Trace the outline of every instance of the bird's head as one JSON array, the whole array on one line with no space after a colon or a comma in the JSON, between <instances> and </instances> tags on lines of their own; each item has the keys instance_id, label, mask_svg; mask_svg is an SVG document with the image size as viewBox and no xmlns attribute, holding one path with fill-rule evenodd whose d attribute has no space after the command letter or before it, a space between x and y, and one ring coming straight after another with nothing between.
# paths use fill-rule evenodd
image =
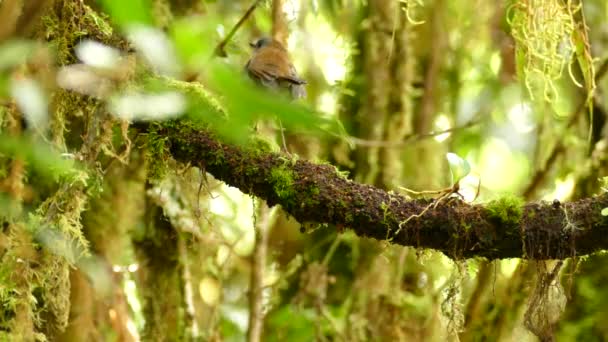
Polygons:
<instances>
[{"instance_id":1,"label":"bird's head","mask_svg":"<svg viewBox=\"0 0 608 342\"><path fill-rule=\"evenodd\" d=\"M268 37L262 37L262 38L250 43L250 45L253 49L257 50L263 47L271 45L274 43L276 43L272 38Z\"/></svg>"}]
</instances>

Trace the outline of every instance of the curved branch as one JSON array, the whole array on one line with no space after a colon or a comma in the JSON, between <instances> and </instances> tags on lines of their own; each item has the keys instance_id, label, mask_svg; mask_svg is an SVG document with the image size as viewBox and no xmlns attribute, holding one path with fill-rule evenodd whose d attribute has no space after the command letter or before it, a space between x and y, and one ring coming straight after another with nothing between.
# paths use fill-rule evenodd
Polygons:
<instances>
[{"instance_id":1,"label":"curved branch","mask_svg":"<svg viewBox=\"0 0 608 342\"><path fill-rule=\"evenodd\" d=\"M256 0L247 10L241 18L235 25L222 41L218 44L214 50L214 55L221 57L226 57L228 56L225 50L226 46L238 30L242 25L249 17L257 7L260 4L261 0Z\"/></svg>"},{"instance_id":2,"label":"curved branch","mask_svg":"<svg viewBox=\"0 0 608 342\"><path fill-rule=\"evenodd\" d=\"M185 120L164 123L157 132L167 139L170 151L175 159L198 166L218 179L247 193L265 199L269 206L280 204L285 211L301 223L334 224L338 229L350 228L359 236L385 240L397 244L438 250L453 258L486 257L490 259L501 258L560 259L588 254L608 248L608 218L601 215L601 210L608 206L608 195L564 203L533 202L525 204L509 198L483 204L468 204L454 197L436 204L427 199L410 200L403 196L349 180L339 173L334 166L287 158L283 155L222 143L211 133Z\"/></svg>"}]
</instances>

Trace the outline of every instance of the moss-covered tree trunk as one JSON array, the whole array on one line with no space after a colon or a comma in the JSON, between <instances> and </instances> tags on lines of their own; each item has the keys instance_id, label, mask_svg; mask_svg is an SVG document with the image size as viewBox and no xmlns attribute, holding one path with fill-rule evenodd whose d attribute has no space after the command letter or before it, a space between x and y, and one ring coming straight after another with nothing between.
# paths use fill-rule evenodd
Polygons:
<instances>
[{"instance_id":1,"label":"moss-covered tree trunk","mask_svg":"<svg viewBox=\"0 0 608 342\"><path fill-rule=\"evenodd\" d=\"M143 303L142 308L146 322L142 338L151 341L180 341L184 339L186 327L184 305L185 301L183 292L184 286L179 249L179 235L164 215L162 209L151 203L147 203L146 210L145 228L136 234L135 241L135 248L140 267L138 274L139 289Z\"/></svg>"}]
</instances>

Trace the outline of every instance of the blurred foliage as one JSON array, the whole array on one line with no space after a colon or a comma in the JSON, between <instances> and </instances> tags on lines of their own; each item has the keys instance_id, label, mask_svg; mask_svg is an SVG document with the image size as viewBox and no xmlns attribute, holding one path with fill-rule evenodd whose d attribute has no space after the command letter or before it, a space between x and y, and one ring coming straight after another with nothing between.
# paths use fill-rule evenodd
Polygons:
<instances>
[{"instance_id":1,"label":"blurred foliage","mask_svg":"<svg viewBox=\"0 0 608 342\"><path fill-rule=\"evenodd\" d=\"M127 2L127 3L119 1L109 0L100 1L105 10L110 16L113 22L124 29L128 29L129 26L140 25L149 25L152 23L151 2L144 0L136 0Z\"/></svg>"},{"instance_id":2,"label":"blurred foliage","mask_svg":"<svg viewBox=\"0 0 608 342\"><path fill-rule=\"evenodd\" d=\"M327 340L533 340L553 335L562 340L606 340L605 254L569 261L558 280L550 276L555 263L473 260L453 261L440 254L360 238L338 226L302 225L274 210L270 215L247 195L216 180L203 170L177 163L168 156L165 138L152 126L145 135L129 129L129 121L160 121L182 116L218 133L223 141L259 147L262 152L281 145L290 152L284 168L272 173L281 193L290 191L289 159L298 157L327 161L356 178L396 192L400 187L432 190L457 185L464 199L484 203L498 220L509 223L519 220L521 200L567 200L602 192L598 178L606 174L605 97L606 80L601 69L606 58L608 6L605 1L526 0L495 3L486 1L310 0L261 1L226 45L227 59L214 56L217 47L255 1L156 0L40 1L40 12L23 6L23 17L2 17L14 1L0 1L0 31L9 32L18 20L35 20L36 33L0 41L0 340L244 340L294 341ZM299 75L308 81L308 98L300 102L256 86L242 71L250 52L248 42L272 31L289 32L289 50ZM263 335L251 337L247 327L250 315L263 323ZM260 275L260 294L252 291L255 275ZM264 304L256 314L251 303L257 298ZM102 43L93 51L84 48L92 41ZM272 18L277 5L284 22ZM264 259L258 259L260 247L268 248Z\"/></svg>"}]
</instances>

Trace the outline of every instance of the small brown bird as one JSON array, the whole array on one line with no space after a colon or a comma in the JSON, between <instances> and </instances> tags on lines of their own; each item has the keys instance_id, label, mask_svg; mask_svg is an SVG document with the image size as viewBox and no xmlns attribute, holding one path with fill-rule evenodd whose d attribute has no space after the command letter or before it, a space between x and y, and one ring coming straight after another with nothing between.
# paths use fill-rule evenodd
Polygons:
<instances>
[{"instance_id":1,"label":"small brown bird","mask_svg":"<svg viewBox=\"0 0 608 342\"><path fill-rule=\"evenodd\" d=\"M252 56L247 63L245 67L249 76L258 83L268 88L277 90L282 89L288 89L294 99L302 98L306 96L305 81L299 77L294 66L291 62L286 48L279 42L270 38L262 38L250 44L254 51Z\"/></svg>"}]
</instances>

